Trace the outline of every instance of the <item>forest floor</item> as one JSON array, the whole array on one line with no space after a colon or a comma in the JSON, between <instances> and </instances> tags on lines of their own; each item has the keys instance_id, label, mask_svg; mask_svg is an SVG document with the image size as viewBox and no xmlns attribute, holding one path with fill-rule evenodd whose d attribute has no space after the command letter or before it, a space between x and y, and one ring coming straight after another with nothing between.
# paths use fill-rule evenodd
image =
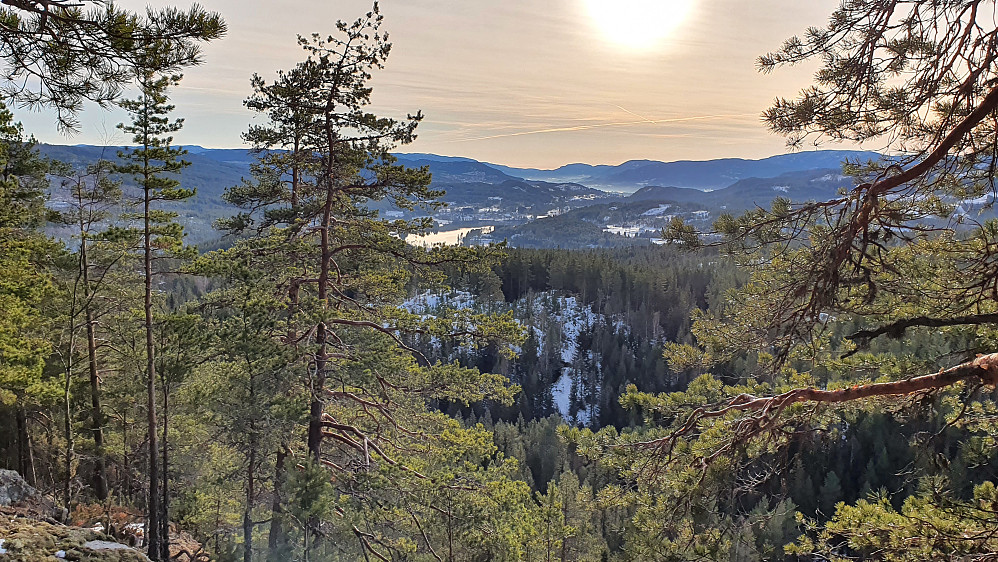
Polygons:
<instances>
[{"instance_id":1,"label":"forest floor","mask_svg":"<svg viewBox=\"0 0 998 562\"><path fill-rule=\"evenodd\" d=\"M96 528L72 526L63 524L68 518L67 512L25 482L17 472L0 469L0 561L24 562L67 560L85 562L147 562L148 558L138 550L119 542Z\"/></svg>"},{"instance_id":2,"label":"forest floor","mask_svg":"<svg viewBox=\"0 0 998 562\"><path fill-rule=\"evenodd\" d=\"M40 519L37 511L23 507L0 507L0 561L52 561L65 560L85 562L148 562L148 558L138 550L117 542L106 534L91 529L62 525L57 522Z\"/></svg>"}]
</instances>

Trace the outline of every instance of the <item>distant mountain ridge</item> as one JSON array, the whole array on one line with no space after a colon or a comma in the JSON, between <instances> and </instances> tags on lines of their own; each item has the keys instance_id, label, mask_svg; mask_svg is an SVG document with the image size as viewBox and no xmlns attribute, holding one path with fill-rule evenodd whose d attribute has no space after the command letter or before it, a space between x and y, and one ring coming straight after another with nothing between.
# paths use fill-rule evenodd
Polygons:
<instances>
[{"instance_id":1,"label":"distant mountain ridge","mask_svg":"<svg viewBox=\"0 0 998 562\"><path fill-rule=\"evenodd\" d=\"M433 182L444 184L480 182L495 184L511 181L523 181L523 177L506 174L493 166L471 159L434 157L434 155L419 155L397 154L398 162L409 167L417 167L428 166L433 176Z\"/></svg>"},{"instance_id":2,"label":"distant mountain ridge","mask_svg":"<svg viewBox=\"0 0 998 562\"><path fill-rule=\"evenodd\" d=\"M550 181L569 181L600 189L635 191L645 186L656 185L700 189L717 189L726 187L737 181L749 178L772 178L791 172L799 172L816 169L839 169L842 161L846 159L863 161L881 159L881 154L870 151L840 150L820 150L779 155L756 160L728 158L700 161L687 160L670 162L647 160L631 160L616 166L605 165L571 164L552 170L517 168L492 164L496 168L510 175L517 175L526 179Z\"/></svg>"},{"instance_id":3,"label":"distant mountain ridge","mask_svg":"<svg viewBox=\"0 0 998 562\"><path fill-rule=\"evenodd\" d=\"M673 217L678 217L700 228L709 229L712 222L723 213L736 214L759 207L768 208L776 197L785 198L797 203L833 198L842 190L851 188L853 179L842 174L840 168L823 168L803 171L788 172L772 178L749 178L737 181L722 189L707 191L687 187L647 186L627 196L608 201L594 201L588 206L572 209L556 217L542 218L522 224L497 227L492 234L495 239L505 238L514 246L541 248L553 247L568 248L605 247L653 243Z\"/></svg>"},{"instance_id":4,"label":"distant mountain ridge","mask_svg":"<svg viewBox=\"0 0 998 562\"><path fill-rule=\"evenodd\" d=\"M571 212L574 217L588 216L573 211L593 205L624 203L618 212L601 212L600 219L607 217L607 221L653 223L653 219L630 217L648 210L631 203L676 204L675 212L696 213L736 212L758 206L768 206L774 197L786 197L795 201L816 200L834 196L839 189L851 187L848 179L840 175L842 159L862 160L880 157L877 153L856 151L817 151L783 155L757 160L728 158L704 161L663 162L648 160L632 160L616 166L607 165L569 164L552 171L501 166L468 158L419 153L395 154L401 164L412 167L427 166L433 176L432 188L445 192L441 199L449 205L430 214L441 224L452 228L493 224L514 225ZM209 226L216 219L236 211L221 198L226 189L248 179L255 154L246 148L220 149L186 146L189 165L178 177L184 187L198 190L195 197L176 206L195 240L217 236ZM122 147L43 145L37 146L43 156L63 161L81 170L99 158L114 160ZM369 204L386 216L400 218L423 216L427 211L399 209L386 200ZM602 244L610 235L592 223L587 239ZM567 233L576 231L566 225L570 216L540 223ZM131 178L124 178L126 189L135 189ZM65 195L53 193L53 205L64 203L57 199Z\"/></svg>"},{"instance_id":5,"label":"distant mountain ridge","mask_svg":"<svg viewBox=\"0 0 998 562\"><path fill-rule=\"evenodd\" d=\"M840 169L841 162L846 159L862 161L881 158L877 152L845 150L822 150L786 154L755 160L734 158L694 161L687 160L670 162L651 160L631 160L618 165L593 165L581 163L568 164L553 170L519 168L479 161L470 158L418 153L399 153L395 155L402 164L413 167L429 166L435 184L485 183L500 184L514 180L540 181L558 184L580 184L590 188L615 191L636 192L647 186L670 186L703 190L708 189L717 190L750 178L772 178L793 172L803 172L819 169ZM187 159L193 163L183 175L205 176L197 179L226 180L235 186L247 174L254 157L253 151L239 148L218 149L189 145ZM86 145L71 146L42 144L38 146L44 156L82 165L101 157L113 159L123 147L105 147ZM201 189L218 190L217 186L199 185Z\"/></svg>"},{"instance_id":6,"label":"distant mountain ridge","mask_svg":"<svg viewBox=\"0 0 998 562\"><path fill-rule=\"evenodd\" d=\"M767 207L772 200L778 197L783 197L795 202L830 199L842 189L848 189L852 187L850 178L841 174L841 168L819 168L807 170L787 172L771 178L748 178L737 181L721 189L704 191L692 188L665 186L647 186L628 196L627 201L659 201L681 203L693 203L717 209L722 208L729 211L739 211L757 207Z\"/></svg>"}]
</instances>

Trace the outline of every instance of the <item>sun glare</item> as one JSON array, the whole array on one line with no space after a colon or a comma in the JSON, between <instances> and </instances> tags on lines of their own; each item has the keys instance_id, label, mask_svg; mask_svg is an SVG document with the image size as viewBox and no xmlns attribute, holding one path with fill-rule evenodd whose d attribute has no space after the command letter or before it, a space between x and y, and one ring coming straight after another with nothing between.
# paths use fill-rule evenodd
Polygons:
<instances>
[{"instance_id":1,"label":"sun glare","mask_svg":"<svg viewBox=\"0 0 998 562\"><path fill-rule=\"evenodd\" d=\"M621 46L637 50L644 50L656 47L666 38L673 34L690 12L694 0L583 0L590 16L609 41Z\"/></svg>"}]
</instances>

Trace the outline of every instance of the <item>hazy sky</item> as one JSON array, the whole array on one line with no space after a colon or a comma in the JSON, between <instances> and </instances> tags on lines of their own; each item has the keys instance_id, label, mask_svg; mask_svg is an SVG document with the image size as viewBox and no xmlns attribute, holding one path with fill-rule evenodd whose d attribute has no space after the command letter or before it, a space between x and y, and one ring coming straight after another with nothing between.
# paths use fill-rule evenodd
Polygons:
<instances>
[{"instance_id":1,"label":"hazy sky","mask_svg":"<svg viewBox=\"0 0 998 562\"><path fill-rule=\"evenodd\" d=\"M786 151L783 139L768 132L758 116L776 96L791 96L809 83L814 67L800 67L763 75L755 70L755 57L778 47L783 40L811 25L824 25L837 0L382 0L381 7L394 47L386 68L374 77L374 111L391 117L421 110L426 116L416 142L400 150L464 156L508 165L554 167L570 162L615 163L638 158L666 160L730 157L758 158ZM240 135L254 116L242 107L254 71L268 78L278 69L288 69L305 55L295 43L295 34L330 33L337 19L352 20L370 8L368 0L205 0L205 7L222 12L230 28L227 37L206 47L205 65L190 70L173 96L177 115L187 118L185 127L176 141L212 147L242 147ZM71 138L56 132L50 115L15 111L18 118L43 141L56 143L123 144L128 140L114 127L125 115L89 108L83 116L84 130ZM121 5L142 9L144 1L120 0ZM153 1L153 5L185 3Z\"/></svg>"}]
</instances>

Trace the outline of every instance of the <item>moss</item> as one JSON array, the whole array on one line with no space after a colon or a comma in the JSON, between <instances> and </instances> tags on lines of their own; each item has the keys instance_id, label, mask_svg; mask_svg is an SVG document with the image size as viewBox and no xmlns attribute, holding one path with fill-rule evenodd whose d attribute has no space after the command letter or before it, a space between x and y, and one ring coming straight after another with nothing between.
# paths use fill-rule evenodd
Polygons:
<instances>
[{"instance_id":1,"label":"moss","mask_svg":"<svg viewBox=\"0 0 998 562\"><path fill-rule=\"evenodd\" d=\"M93 550L83 546L89 541L115 541L106 535L89 529L57 525L19 516L11 517L4 513L0 520L0 537L4 542L5 554L0 554L0 562L15 562L56 561L61 560L54 555L60 550L64 551L64 560L87 562L148 562L147 558L135 549Z\"/></svg>"}]
</instances>

